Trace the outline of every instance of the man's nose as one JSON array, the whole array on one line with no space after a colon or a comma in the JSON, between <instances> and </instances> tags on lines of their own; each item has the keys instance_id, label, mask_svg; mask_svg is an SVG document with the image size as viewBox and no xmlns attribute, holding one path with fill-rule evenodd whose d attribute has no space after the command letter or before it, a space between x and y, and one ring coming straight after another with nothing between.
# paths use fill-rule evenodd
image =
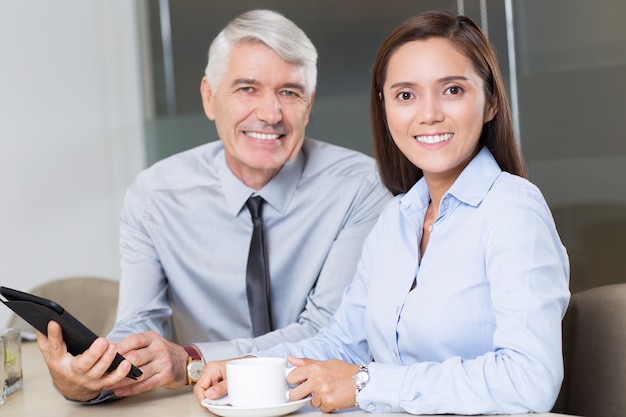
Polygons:
<instances>
[{"instance_id":1,"label":"man's nose","mask_svg":"<svg viewBox=\"0 0 626 417\"><path fill-rule=\"evenodd\" d=\"M274 125L278 123L282 120L282 110L280 100L273 94L264 94L260 99L256 112L256 116L258 120L263 121L270 125Z\"/></svg>"}]
</instances>

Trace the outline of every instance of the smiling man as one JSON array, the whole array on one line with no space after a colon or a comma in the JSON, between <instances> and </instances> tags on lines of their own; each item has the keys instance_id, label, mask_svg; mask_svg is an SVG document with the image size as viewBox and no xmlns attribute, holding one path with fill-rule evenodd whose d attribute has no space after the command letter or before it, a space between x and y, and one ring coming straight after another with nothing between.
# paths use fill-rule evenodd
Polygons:
<instances>
[{"instance_id":1,"label":"smiling man","mask_svg":"<svg viewBox=\"0 0 626 417\"><path fill-rule=\"evenodd\" d=\"M231 22L214 40L209 51L209 61L200 88L206 116L215 122L220 139L163 160L141 173L127 192L121 217L122 274L116 327L107 338L98 339L84 354L74 357L68 354L58 324L50 322L47 338L40 334L38 341L58 390L69 399L93 402L136 394L159 387L175 389L195 381L204 361L238 356L274 346L277 342L302 340L313 335L328 322L355 273L362 243L390 195L380 183L373 160L363 154L304 137L315 94L317 52L307 36L289 20L275 12L259 10L245 13ZM261 226L253 228L249 197L262 197ZM263 292L254 288L268 289L265 323L257 324L256 308ZM255 239L260 236L264 266L256 268L251 261ZM248 277L266 269L270 281L256 288L248 283ZM105 373L117 351L129 359L112 372ZM125 377L130 367L130 361L144 372L136 382Z\"/></svg>"}]
</instances>

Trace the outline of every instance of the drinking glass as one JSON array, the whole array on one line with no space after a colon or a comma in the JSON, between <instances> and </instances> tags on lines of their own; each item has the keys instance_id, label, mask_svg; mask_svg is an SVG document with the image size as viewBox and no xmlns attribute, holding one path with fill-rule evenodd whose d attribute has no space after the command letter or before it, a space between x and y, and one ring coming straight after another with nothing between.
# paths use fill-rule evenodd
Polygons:
<instances>
[{"instance_id":1,"label":"drinking glass","mask_svg":"<svg viewBox=\"0 0 626 417\"><path fill-rule=\"evenodd\" d=\"M3 356L3 360L0 362L3 366L3 374L0 383L4 384L5 395L12 394L23 387L22 368L21 341L21 333L19 329L11 328L0 329L0 336Z\"/></svg>"}]
</instances>

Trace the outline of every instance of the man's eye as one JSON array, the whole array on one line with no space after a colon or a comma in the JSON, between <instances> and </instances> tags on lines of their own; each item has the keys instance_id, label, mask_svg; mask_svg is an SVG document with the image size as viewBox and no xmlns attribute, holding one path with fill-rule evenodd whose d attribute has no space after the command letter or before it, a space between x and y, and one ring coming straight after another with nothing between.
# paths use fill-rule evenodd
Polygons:
<instances>
[{"instance_id":1,"label":"man's eye","mask_svg":"<svg viewBox=\"0 0 626 417\"><path fill-rule=\"evenodd\" d=\"M290 97L299 97L299 94L294 91L290 90L285 90L281 93L285 96Z\"/></svg>"},{"instance_id":2,"label":"man's eye","mask_svg":"<svg viewBox=\"0 0 626 417\"><path fill-rule=\"evenodd\" d=\"M239 91L246 93L252 92L254 90L253 87L249 87L249 86L247 87L241 87L240 86Z\"/></svg>"}]
</instances>

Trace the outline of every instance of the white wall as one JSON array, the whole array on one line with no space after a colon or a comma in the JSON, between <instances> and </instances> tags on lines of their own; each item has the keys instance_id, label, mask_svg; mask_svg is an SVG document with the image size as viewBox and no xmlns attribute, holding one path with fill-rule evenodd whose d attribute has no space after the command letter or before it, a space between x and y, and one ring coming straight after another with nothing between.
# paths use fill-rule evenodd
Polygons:
<instances>
[{"instance_id":1,"label":"white wall","mask_svg":"<svg viewBox=\"0 0 626 417\"><path fill-rule=\"evenodd\" d=\"M118 243L119 213L125 189L144 164L143 127L136 3L128 0L0 0L0 212L0 285L27 290L45 281L64 276L86 274L119 279L119 258ZM0 327L6 323L10 315L9 308L0 307Z\"/></svg>"}]
</instances>

